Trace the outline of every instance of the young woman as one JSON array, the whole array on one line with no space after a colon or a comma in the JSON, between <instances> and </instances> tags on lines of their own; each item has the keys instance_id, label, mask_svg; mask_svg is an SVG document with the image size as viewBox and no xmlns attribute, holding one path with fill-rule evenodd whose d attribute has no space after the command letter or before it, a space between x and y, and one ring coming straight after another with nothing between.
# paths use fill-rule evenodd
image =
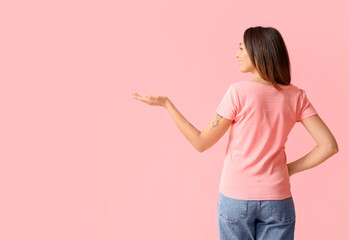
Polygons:
<instances>
[{"instance_id":1,"label":"young woman","mask_svg":"<svg viewBox=\"0 0 349 240\"><path fill-rule=\"evenodd\" d=\"M179 129L198 151L202 152L213 146L226 132L231 127L219 188L219 200L217 205L219 233L221 240L239 239L243 240L256 239L294 239L295 223L296 216L289 178L297 173L318 165L339 151L336 140L307 97L305 91L291 84L289 56L282 36L276 28L259 26L249 28L245 31L236 56L240 64L240 71L246 73L251 72L255 77L251 80L238 81L231 83L216 110L216 115L204 130L200 131L189 123L166 96L160 96L146 95L142 97L135 93L131 96L150 105L166 107ZM288 164L285 152L285 145L288 135L296 122L301 122L318 144L310 152L301 158Z\"/></svg>"}]
</instances>

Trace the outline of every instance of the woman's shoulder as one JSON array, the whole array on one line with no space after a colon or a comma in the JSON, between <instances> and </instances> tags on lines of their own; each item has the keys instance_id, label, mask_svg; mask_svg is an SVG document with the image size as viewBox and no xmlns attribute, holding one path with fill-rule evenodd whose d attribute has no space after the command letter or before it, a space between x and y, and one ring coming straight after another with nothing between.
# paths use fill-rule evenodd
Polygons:
<instances>
[{"instance_id":1,"label":"woman's shoulder","mask_svg":"<svg viewBox=\"0 0 349 240\"><path fill-rule=\"evenodd\" d=\"M230 85L230 86L235 88L251 86L267 88L272 88L270 89L276 88L271 84L267 84L254 81L250 80L237 80L239 81L232 82ZM279 84L277 84L281 87L285 87L288 89L293 89L297 91L301 91L304 89L302 89L296 85L292 83L291 83L287 85Z\"/></svg>"}]
</instances>

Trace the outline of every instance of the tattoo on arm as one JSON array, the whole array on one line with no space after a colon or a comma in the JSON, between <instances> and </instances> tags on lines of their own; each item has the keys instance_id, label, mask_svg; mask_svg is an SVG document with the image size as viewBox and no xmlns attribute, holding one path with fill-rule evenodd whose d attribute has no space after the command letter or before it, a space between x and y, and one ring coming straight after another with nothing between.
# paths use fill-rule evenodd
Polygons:
<instances>
[{"instance_id":1,"label":"tattoo on arm","mask_svg":"<svg viewBox=\"0 0 349 240\"><path fill-rule=\"evenodd\" d=\"M219 124L219 120L223 117L218 114L216 114L216 118L212 125L212 128L211 129L218 126Z\"/></svg>"}]
</instances>

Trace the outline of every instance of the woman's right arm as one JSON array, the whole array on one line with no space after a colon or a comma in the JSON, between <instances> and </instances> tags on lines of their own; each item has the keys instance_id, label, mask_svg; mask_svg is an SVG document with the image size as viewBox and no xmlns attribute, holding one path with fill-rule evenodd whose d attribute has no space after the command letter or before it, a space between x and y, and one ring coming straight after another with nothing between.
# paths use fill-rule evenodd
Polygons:
<instances>
[{"instance_id":1,"label":"woman's right arm","mask_svg":"<svg viewBox=\"0 0 349 240\"><path fill-rule=\"evenodd\" d=\"M314 167L320 164L333 155L339 151L338 146L336 141L333 135L329 129L319 116L317 113L300 121L317 143L317 145L307 154L301 158L291 163L287 164L289 175L290 176L294 174Z\"/></svg>"}]
</instances>

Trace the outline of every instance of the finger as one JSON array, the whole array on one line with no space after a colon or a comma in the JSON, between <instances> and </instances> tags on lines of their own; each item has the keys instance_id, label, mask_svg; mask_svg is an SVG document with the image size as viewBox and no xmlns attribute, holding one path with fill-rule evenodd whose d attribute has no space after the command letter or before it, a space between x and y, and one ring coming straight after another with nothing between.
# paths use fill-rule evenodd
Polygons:
<instances>
[{"instance_id":1,"label":"finger","mask_svg":"<svg viewBox=\"0 0 349 240\"><path fill-rule=\"evenodd\" d=\"M132 93L131 96L131 97L135 97L134 98L141 96L140 95L136 93Z\"/></svg>"},{"instance_id":2,"label":"finger","mask_svg":"<svg viewBox=\"0 0 349 240\"><path fill-rule=\"evenodd\" d=\"M152 104L152 101L153 95L147 94L143 96L143 97L136 93L133 93L131 96L134 98L139 100L148 104Z\"/></svg>"},{"instance_id":3,"label":"finger","mask_svg":"<svg viewBox=\"0 0 349 240\"><path fill-rule=\"evenodd\" d=\"M143 97L136 93L134 93L130 96L137 99L145 99L147 98Z\"/></svg>"},{"instance_id":4,"label":"finger","mask_svg":"<svg viewBox=\"0 0 349 240\"><path fill-rule=\"evenodd\" d=\"M139 95L135 97L137 99L143 102L150 104L151 102L151 100L149 98L140 96Z\"/></svg>"}]
</instances>

